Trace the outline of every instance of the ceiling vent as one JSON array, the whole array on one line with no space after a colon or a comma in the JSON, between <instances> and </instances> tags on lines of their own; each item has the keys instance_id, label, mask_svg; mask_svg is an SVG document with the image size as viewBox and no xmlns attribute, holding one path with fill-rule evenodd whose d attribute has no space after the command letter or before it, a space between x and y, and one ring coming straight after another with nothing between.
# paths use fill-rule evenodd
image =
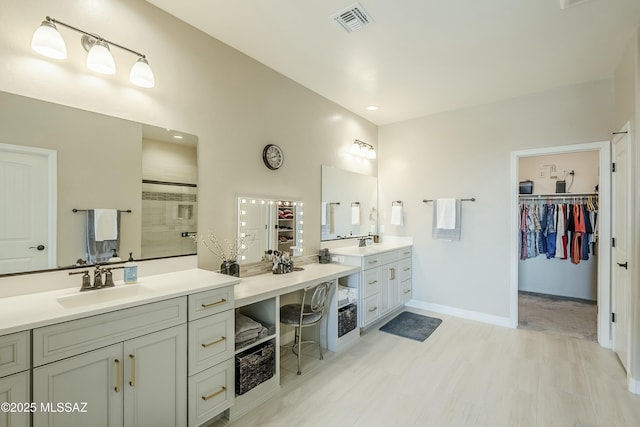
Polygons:
<instances>
[{"instance_id":1,"label":"ceiling vent","mask_svg":"<svg viewBox=\"0 0 640 427\"><path fill-rule=\"evenodd\" d=\"M560 8L564 10L577 5L585 3L590 0L560 0Z\"/></svg>"},{"instance_id":2,"label":"ceiling vent","mask_svg":"<svg viewBox=\"0 0 640 427\"><path fill-rule=\"evenodd\" d=\"M330 20L337 22L345 31L350 33L363 27L373 22L373 20L363 7L359 3L355 3L350 6L335 14L330 16Z\"/></svg>"}]
</instances>

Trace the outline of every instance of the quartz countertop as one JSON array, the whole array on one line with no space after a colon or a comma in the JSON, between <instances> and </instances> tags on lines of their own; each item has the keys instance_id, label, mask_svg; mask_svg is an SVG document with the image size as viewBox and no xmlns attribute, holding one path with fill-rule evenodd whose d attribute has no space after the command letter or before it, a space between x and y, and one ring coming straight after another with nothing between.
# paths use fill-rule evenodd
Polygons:
<instances>
[{"instance_id":1,"label":"quartz countertop","mask_svg":"<svg viewBox=\"0 0 640 427\"><path fill-rule=\"evenodd\" d=\"M280 295L296 291L305 287L342 277L359 272L361 268L342 264L332 263L326 264L310 263L301 267L305 270L282 274L272 274L268 273L245 278L242 278L240 283L235 285L234 294L235 306L239 307Z\"/></svg>"},{"instance_id":2,"label":"quartz countertop","mask_svg":"<svg viewBox=\"0 0 640 427\"><path fill-rule=\"evenodd\" d=\"M350 246L329 249L332 255L359 256L365 256L378 254L412 246L412 243L383 243L375 244L366 247Z\"/></svg>"},{"instance_id":3,"label":"quartz countertop","mask_svg":"<svg viewBox=\"0 0 640 427\"><path fill-rule=\"evenodd\" d=\"M81 279L77 277L77 286L69 288L10 297L0 298L0 335L21 331L52 324L104 313L218 288L238 284L241 278L221 274L202 269L191 269L168 273L139 277L137 284L126 285L119 281L114 282L117 287L83 292L82 297L94 298L89 294L115 291L124 297L107 301L64 307L61 302L75 297L79 292Z\"/></svg>"}]
</instances>

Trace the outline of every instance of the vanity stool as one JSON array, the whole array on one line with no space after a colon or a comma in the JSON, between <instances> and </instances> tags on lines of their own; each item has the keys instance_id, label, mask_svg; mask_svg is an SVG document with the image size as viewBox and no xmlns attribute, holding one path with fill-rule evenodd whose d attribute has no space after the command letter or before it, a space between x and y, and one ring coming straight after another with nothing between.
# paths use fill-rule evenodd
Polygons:
<instances>
[{"instance_id":1,"label":"vanity stool","mask_svg":"<svg viewBox=\"0 0 640 427\"><path fill-rule=\"evenodd\" d=\"M285 305L280 308L280 320L281 324L287 325L295 327L295 339L292 345L282 347L291 347L294 353L297 357L298 369L297 374L301 376L301 346L305 343L317 343L319 348L320 356L321 361L323 358L320 329L318 326L318 341L303 341L301 335L302 328L310 327L315 325L319 325L323 317L328 293L329 283L325 282L317 285L302 289L302 299L300 304L289 304Z\"/></svg>"}]
</instances>

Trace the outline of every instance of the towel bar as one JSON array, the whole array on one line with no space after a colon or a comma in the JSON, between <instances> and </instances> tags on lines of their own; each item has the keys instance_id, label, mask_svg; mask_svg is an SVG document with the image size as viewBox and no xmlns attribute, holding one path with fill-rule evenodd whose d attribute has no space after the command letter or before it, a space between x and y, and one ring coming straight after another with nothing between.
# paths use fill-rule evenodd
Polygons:
<instances>
[{"instance_id":1,"label":"towel bar","mask_svg":"<svg viewBox=\"0 0 640 427\"><path fill-rule=\"evenodd\" d=\"M475 202L476 200L476 198L464 198L459 200L464 201L468 201ZM432 202L435 200L433 199L423 199L424 204L425 203Z\"/></svg>"}]
</instances>

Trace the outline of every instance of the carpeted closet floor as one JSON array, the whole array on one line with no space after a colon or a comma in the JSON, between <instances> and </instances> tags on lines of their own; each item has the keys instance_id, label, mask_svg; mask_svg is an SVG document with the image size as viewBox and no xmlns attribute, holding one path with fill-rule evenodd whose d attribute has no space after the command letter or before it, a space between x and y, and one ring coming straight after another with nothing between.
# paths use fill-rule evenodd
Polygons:
<instances>
[{"instance_id":1,"label":"carpeted closet floor","mask_svg":"<svg viewBox=\"0 0 640 427\"><path fill-rule=\"evenodd\" d=\"M574 299L526 292L519 292L519 303L518 312L519 328L539 331L592 341L597 341L597 306L595 302Z\"/></svg>"}]
</instances>

